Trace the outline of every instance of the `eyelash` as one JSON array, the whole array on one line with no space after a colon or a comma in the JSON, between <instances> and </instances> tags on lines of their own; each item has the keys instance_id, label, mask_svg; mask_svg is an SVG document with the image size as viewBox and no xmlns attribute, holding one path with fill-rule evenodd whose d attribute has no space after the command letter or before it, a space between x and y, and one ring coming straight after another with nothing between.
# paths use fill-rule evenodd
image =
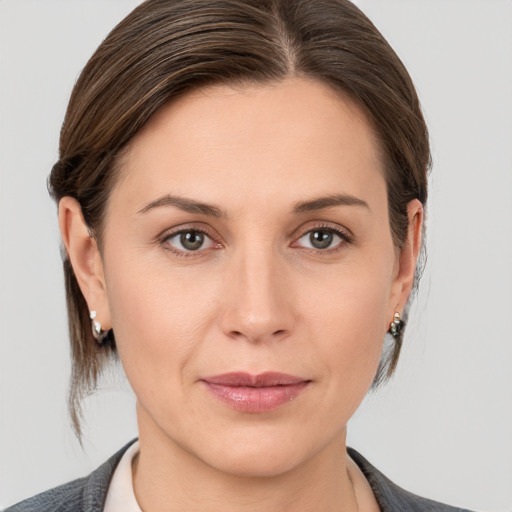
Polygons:
<instances>
[{"instance_id":1,"label":"eyelash","mask_svg":"<svg viewBox=\"0 0 512 512\"><path fill-rule=\"evenodd\" d=\"M348 244L352 244L354 240L353 236L347 231L343 230L339 228L324 224L319 224L303 232L296 240L297 241L303 238L307 235L316 231L322 231L333 234L339 237L341 241L333 247L330 247L326 249L322 249L306 248L309 250L317 254L330 254L335 253L344 248Z\"/></svg>"},{"instance_id":2,"label":"eyelash","mask_svg":"<svg viewBox=\"0 0 512 512\"><path fill-rule=\"evenodd\" d=\"M173 253L176 257L185 258L197 257L203 249L199 249L196 251L188 250L190 251L176 249L168 243L168 240L185 233L198 233L204 235L210 239L217 247L213 248L219 248L221 242L216 242L214 237L209 231L202 228L189 227L180 229L171 233L167 233L161 238L160 242L164 249ZM323 249L305 248L316 254L330 254L340 251L345 245L354 243L354 237L346 231L328 225L320 224L304 231L300 236L296 238L292 245L309 233L317 231L324 231L338 236L342 240L336 246L332 248Z\"/></svg>"},{"instance_id":3,"label":"eyelash","mask_svg":"<svg viewBox=\"0 0 512 512\"><path fill-rule=\"evenodd\" d=\"M167 243L168 240L178 236L185 233L198 233L206 236L219 247L220 243L215 241L213 234L203 228L190 227L186 227L170 233L166 233L161 239L161 243L164 249L172 253L176 256L181 258L185 258L196 257L200 254L201 250L193 251L180 250Z\"/></svg>"}]
</instances>

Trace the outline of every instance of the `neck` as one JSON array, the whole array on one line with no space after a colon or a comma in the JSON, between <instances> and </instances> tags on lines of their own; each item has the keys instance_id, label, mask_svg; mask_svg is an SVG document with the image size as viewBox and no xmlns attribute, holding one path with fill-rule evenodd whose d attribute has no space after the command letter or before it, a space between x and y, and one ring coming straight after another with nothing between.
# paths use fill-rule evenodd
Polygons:
<instances>
[{"instance_id":1,"label":"neck","mask_svg":"<svg viewBox=\"0 0 512 512\"><path fill-rule=\"evenodd\" d=\"M247 512L264 510L286 512L304 512L314 510L326 512L356 512L358 508L354 487L350 478L345 446L346 434L345 429L310 459L291 469L273 476L242 476L218 470L183 448L171 439L154 424L139 421L140 445L140 454L133 466L134 491L141 509L148 512L220 510L224 512L239 511Z\"/></svg>"}]
</instances>

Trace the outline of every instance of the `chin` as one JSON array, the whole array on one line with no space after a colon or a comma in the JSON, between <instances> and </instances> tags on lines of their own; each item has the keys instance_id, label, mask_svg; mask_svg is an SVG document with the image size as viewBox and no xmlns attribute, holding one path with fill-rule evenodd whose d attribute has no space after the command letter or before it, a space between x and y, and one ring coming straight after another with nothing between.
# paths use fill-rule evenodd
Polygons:
<instances>
[{"instance_id":1,"label":"chin","mask_svg":"<svg viewBox=\"0 0 512 512\"><path fill-rule=\"evenodd\" d=\"M242 450L235 453L224 454L222 458L215 456L211 459L215 462L211 466L223 473L244 478L264 478L275 477L290 472L302 463L302 458L297 456L297 450L288 451L276 450L269 452L264 452L261 450Z\"/></svg>"},{"instance_id":2,"label":"chin","mask_svg":"<svg viewBox=\"0 0 512 512\"><path fill-rule=\"evenodd\" d=\"M270 432L265 429L244 436L239 432L231 436L216 436L205 450L197 449L196 455L211 467L226 474L240 477L253 478L275 477L291 471L313 456L320 448L316 449L305 439L301 439L300 434L288 432Z\"/></svg>"}]
</instances>

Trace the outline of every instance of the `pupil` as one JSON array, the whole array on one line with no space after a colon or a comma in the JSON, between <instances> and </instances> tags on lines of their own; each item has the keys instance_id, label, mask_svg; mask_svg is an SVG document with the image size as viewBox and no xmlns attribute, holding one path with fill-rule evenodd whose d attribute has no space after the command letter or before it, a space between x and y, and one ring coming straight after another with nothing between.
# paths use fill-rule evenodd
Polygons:
<instances>
[{"instance_id":1,"label":"pupil","mask_svg":"<svg viewBox=\"0 0 512 512\"><path fill-rule=\"evenodd\" d=\"M315 231L311 233L310 238L311 243L315 248L322 249L328 248L332 244L333 233L326 231Z\"/></svg>"},{"instance_id":2,"label":"pupil","mask_svg":"<svg viewBox=\"0 0 512 512\"><path fill-rule=\"evenodd\" d=\"M182 245L187 249L192 251L197 250L202 246L204 238L203 234L198 232L187 232L181 234L180 240Z\"/></svg>"}]
</instances>

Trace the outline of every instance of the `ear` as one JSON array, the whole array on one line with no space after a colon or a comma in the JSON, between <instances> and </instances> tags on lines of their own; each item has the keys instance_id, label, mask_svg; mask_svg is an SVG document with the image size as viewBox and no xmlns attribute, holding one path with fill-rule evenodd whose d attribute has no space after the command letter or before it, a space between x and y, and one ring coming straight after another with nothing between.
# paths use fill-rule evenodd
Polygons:
<instances>
[{"instance_id":1,"label":"ear","mask_svg":"<svg viewBox=\"0 0 512 512\"><path fill-rule=\"evenodd\" d=\"M107 292L101 256L95 238L91 235L83 217L80 205L74 198L66 196L59 201L59 225L62 239L75 275L89 310L97 310L97 319L105 331L111 327L111 320L107 297Z\"/></svg>"},{"instance_id":2,"label":"ear","mask_svg":"<svg viewBox=\"0 0 512 512\"><path fill-rule=\"evenodd\" d=\"M402 312L412 290L414 282L416 266L421 247L422 237L422 227L424 218L423 207L421 203L417 198L408 203L408 224L407 237L401 250L397 258L397 267L392 286L392 291L390 301L390 306L393 310L390 314L390 320L396 311Z\"/></svg>"}]
</instances>

